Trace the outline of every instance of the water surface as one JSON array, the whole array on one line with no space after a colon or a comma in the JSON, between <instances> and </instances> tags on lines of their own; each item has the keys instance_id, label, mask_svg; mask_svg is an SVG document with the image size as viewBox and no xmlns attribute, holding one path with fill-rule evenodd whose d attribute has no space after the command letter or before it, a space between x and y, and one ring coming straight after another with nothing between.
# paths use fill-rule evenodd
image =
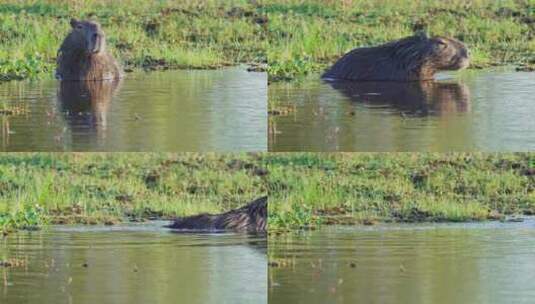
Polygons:
<instances>
[{"instance_id":1,"label":"water surface","mask_svg":"<svg viewBox=\"0 0 535 304\"><path fill-rule=\"evenodd\" d=\"M367 228L363 227L333 227L286 237L269 238L269 253L270 263L277 262L278 266L269 268L269 303L412 303L533 303L535 295L535 219L521 223L390 225Z\"/></svg>"},{"instance_id":2,"label":"water surface","mask_svg":"<svg viewBox=\"0 0 535 304\"><path fill-rule=\"evenodd\" d=\"M17 233L1 240L0 251L0 260L22 261L22 265L1 268L0 303L198 303L267 303L267 272L266 241L265 237L236 234L176 234L160 227L165 223L153 223L137 225L110 227L54 227L46 231Z\"/></svg>"},{"instance_id":3,"label":"water surface","mask_svg":"<svg viewBox=\"0 0 535 304\"><path fill-rule=\"evenodd\" d=\"M1 141L1 150L6 151L265 151L267 147L267 77L265 73L248 72L238 68L210 71L185 71L139 72L127 74L125 79L119 83L101 82L66 82L61 84L54 80L11 82L0 84L0 105L21 110L11 115L0 115L2 124Z\"/></svg>"},{"instance_id":4,"label":"water surface","mask_svg":"<svg viewBox=\"0 0 535 304\"><path fill-rule=\"evenodd\" d=\"M486 151L522 151L535 150L535 73L496 70L492 71L469 71L461 75L451 74L437 74L437 81L405 83L373 82L324 82L316 75L299 82L271 84L269 88L269 101L273 109L280 109L278 115L270 115L269 151Z\"/></svg>"}]
</instances>

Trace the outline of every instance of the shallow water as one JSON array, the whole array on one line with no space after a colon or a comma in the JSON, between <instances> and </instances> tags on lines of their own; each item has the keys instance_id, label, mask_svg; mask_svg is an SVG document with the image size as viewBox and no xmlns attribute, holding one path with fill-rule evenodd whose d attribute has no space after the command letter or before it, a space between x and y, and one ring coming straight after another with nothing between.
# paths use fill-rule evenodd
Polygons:
<instances>
[{"instance_id":1,"label":"shallow water","mask_svg":"<svg viewBox=\"0 0 535 304\"><path fill-rule=\"evenodd\" d=\"M535 149L535 73L502 71L491 71L469 71L459 76L452 74L438 74L435 82L401 84L364 82L357 83L329 82L321 81L317 75L298 82L271 84L269 88L269 102L282 108L281 115L270 115L269 151L486 151L526 151Z\"/></svg>"},{"instance_id":2,"label":"shallow water","mask_svg":"<svg viewBox=\"0 0 535 304\"><path fill-rule=\"evenodd\" d=\"M0 246L0 260L17 258L27 265L1 267L0 303L216 303L267 303L267 272L266 241L265 237L237 234L179 234L160 227L165 223L153 223L114 227L54 227L47 231L18 233L3 239Z\"/></svg>"},{"instance_id":3,"label":"shallow water","mask_svg":"<svg viewBox=\"0 0 535 304\"><path fill-rule=\"evenodd\" d=\"M532 303L535 296L535 219L521 223L390 225L367 228L361 227L333 227L285 238L281 237L269 239L269 252L270 262L279 261L282 266L269 268L269 303L467 303Z\"/></svg>"},{"instance_id":4,"label":"shallow water","mask_svg":"<svg viewBox=\"0 0 535 304\"><path fill-rule=\"evenodd\" d=\"M2 124L1 141L1 150L10 151L265 151L267 147L267 77L265 73L248 72L238 68L210 71L187 71L139 72L128 74L121 83L99 82L84 85L77 82L69 82L62 85L54 80L11 82L0 84L0 105L5 104L10 108L23 109L14 115L0 115Z\"/></svg>"}]
</instances>

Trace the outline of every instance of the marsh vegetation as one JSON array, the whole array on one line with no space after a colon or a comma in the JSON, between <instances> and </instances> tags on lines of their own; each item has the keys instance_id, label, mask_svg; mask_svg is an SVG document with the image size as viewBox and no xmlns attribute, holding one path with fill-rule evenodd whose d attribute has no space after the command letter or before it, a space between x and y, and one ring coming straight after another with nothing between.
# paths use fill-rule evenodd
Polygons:
<instances>
[{"instance_id":1,"label":"marsh vegetation","mask_svg":"<svg viewBox=\"0 0 535 304\"><path fill-rule=\"evenodd\" d=\"M0 157L0 229L5 232L15 229L24 228L29 229L38 228L46 224L112 224L122 221L142 221L150 219L170 219L176 216L185 216L203 213L219 213L242 206L254 199L265 195L267 190L264 181L265 172L258 156L241 154L138 154L118 153L40 154L6 154Z\"/></svg>"},{"instance_id":2,"label":"marsh vegetation","mask_svg":"<svg viewBox=\"0 0 535 304\"><path fill-rule=\"evenodd\" d=\"M411 35L416 31L424 31L430 34L454 37L464 42L471 51L471 68L481 68L499 65L513 65L522 70L532 70L535 65L535 6L532 0L510 1L445 1L435 0L431 1L393 0L386 1L364 0L329 1L319 0L302 1L297 0L265 0L262 10L269 19L268 34L269 45L267 53L269 64L268 72L271 80L293 79L306 74L321 71L334 62L343 54L356 47L377 45Z\"/></svg>"},{"instance_id":3,"label":"marsh vegetation","mask_svg":"<svg viewBox=\"0 0 535 304\"><path fill-rule=\"evenodd\" d=\"M122 63L126 70L138 68L153 69L164 69L179 68L198 69L215 68L243 63L254 65L266 63L265 52L267 41L264 28L266 22L257 3L245 0L235 1L214 0L149 2L141 0L114 1L108 0L61 1L53 0L36 1L32 0L5 0L0 6L0 80L4 80L45 77L52 77L58 48L70 29L69 21L72 17L98 20L106 33L108 46L113 55Z\"/></svg>"}]
</instances>

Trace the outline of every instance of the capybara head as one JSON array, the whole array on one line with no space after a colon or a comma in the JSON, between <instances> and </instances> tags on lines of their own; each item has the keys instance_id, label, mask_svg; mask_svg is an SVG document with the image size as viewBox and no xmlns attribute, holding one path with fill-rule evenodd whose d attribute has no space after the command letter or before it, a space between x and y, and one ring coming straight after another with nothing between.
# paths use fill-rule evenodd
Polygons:
<instances>
[{"instance_id":1,"label":"capybara head","mask_svg":"<svg viewBox=\"0 0 535 304\"><path fill-rule=\"evenodd\" d=\"M469 54L467 49L463 43L455 39L445 37L438 36L429 38L429 61L436 70L459 70L468 67L469 63Z\"/></svg>"},{"instance_id":2,"label":"capybara head","mask_svg":"<svg viewBox=\"0 0 535 304\"><path fill-rule=\"evenodd\" d=\"M70 46L86 53L87 54L98 54L104 52L106 48L106 42L105 35L99 23L92 21L80 21L73 18L70 22L72 29L71 33L69 35Z\"/></svg>"}]
</instances>

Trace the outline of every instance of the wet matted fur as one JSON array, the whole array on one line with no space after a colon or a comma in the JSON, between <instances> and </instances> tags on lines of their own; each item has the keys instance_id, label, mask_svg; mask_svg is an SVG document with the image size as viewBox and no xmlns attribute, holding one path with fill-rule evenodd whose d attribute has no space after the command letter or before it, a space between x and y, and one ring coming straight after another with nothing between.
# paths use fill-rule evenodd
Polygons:
<instances>
[{"instance_id":1,"label":"wet matted fur","mask_svg":"<svg viewBox=\"0 0 535 304\"><path fill-rule=\"evenodd\" d=\"M268 197L261 197L243 207L229 211L225 213L216 215L206 214L202 214L194 216L179 218L176 219L173 224L169 225L168 228L188 230L213 231L218 230L226 230L246 232L265 232L267 223L267 207Z\"/></svg>"},{"instance_id":2,"label":"wet matted fur","mask_svg":"<svg viewBox=\"0 0 535 304\"><path fill-rule=\"evenodd\" d=\"M424 34L419 34L374 47L357 48L346 54L340 59L328 70L323 74L322 78L364 81L402 81L431 80L437 71L448 70L459 70L467 67L469 63L468 51L464 44L456 39L438 36L429 38Z\"/></svg>"},{"instance_id":3,"label":"wet matted fur","mask_svg":"<svg viewBox=\"0 0 535 304\"><path fill-rule=\"evenodd\" d=\"M122 70L116 60L106 48L106 37L99 23L92 21L79 21L73 18L70 23L72 28L71 31L64 40L58 52L57 63L56 78L63 81L98 80L109 80L122 78L123 74Z\"/></svg>"}]
</instances>

